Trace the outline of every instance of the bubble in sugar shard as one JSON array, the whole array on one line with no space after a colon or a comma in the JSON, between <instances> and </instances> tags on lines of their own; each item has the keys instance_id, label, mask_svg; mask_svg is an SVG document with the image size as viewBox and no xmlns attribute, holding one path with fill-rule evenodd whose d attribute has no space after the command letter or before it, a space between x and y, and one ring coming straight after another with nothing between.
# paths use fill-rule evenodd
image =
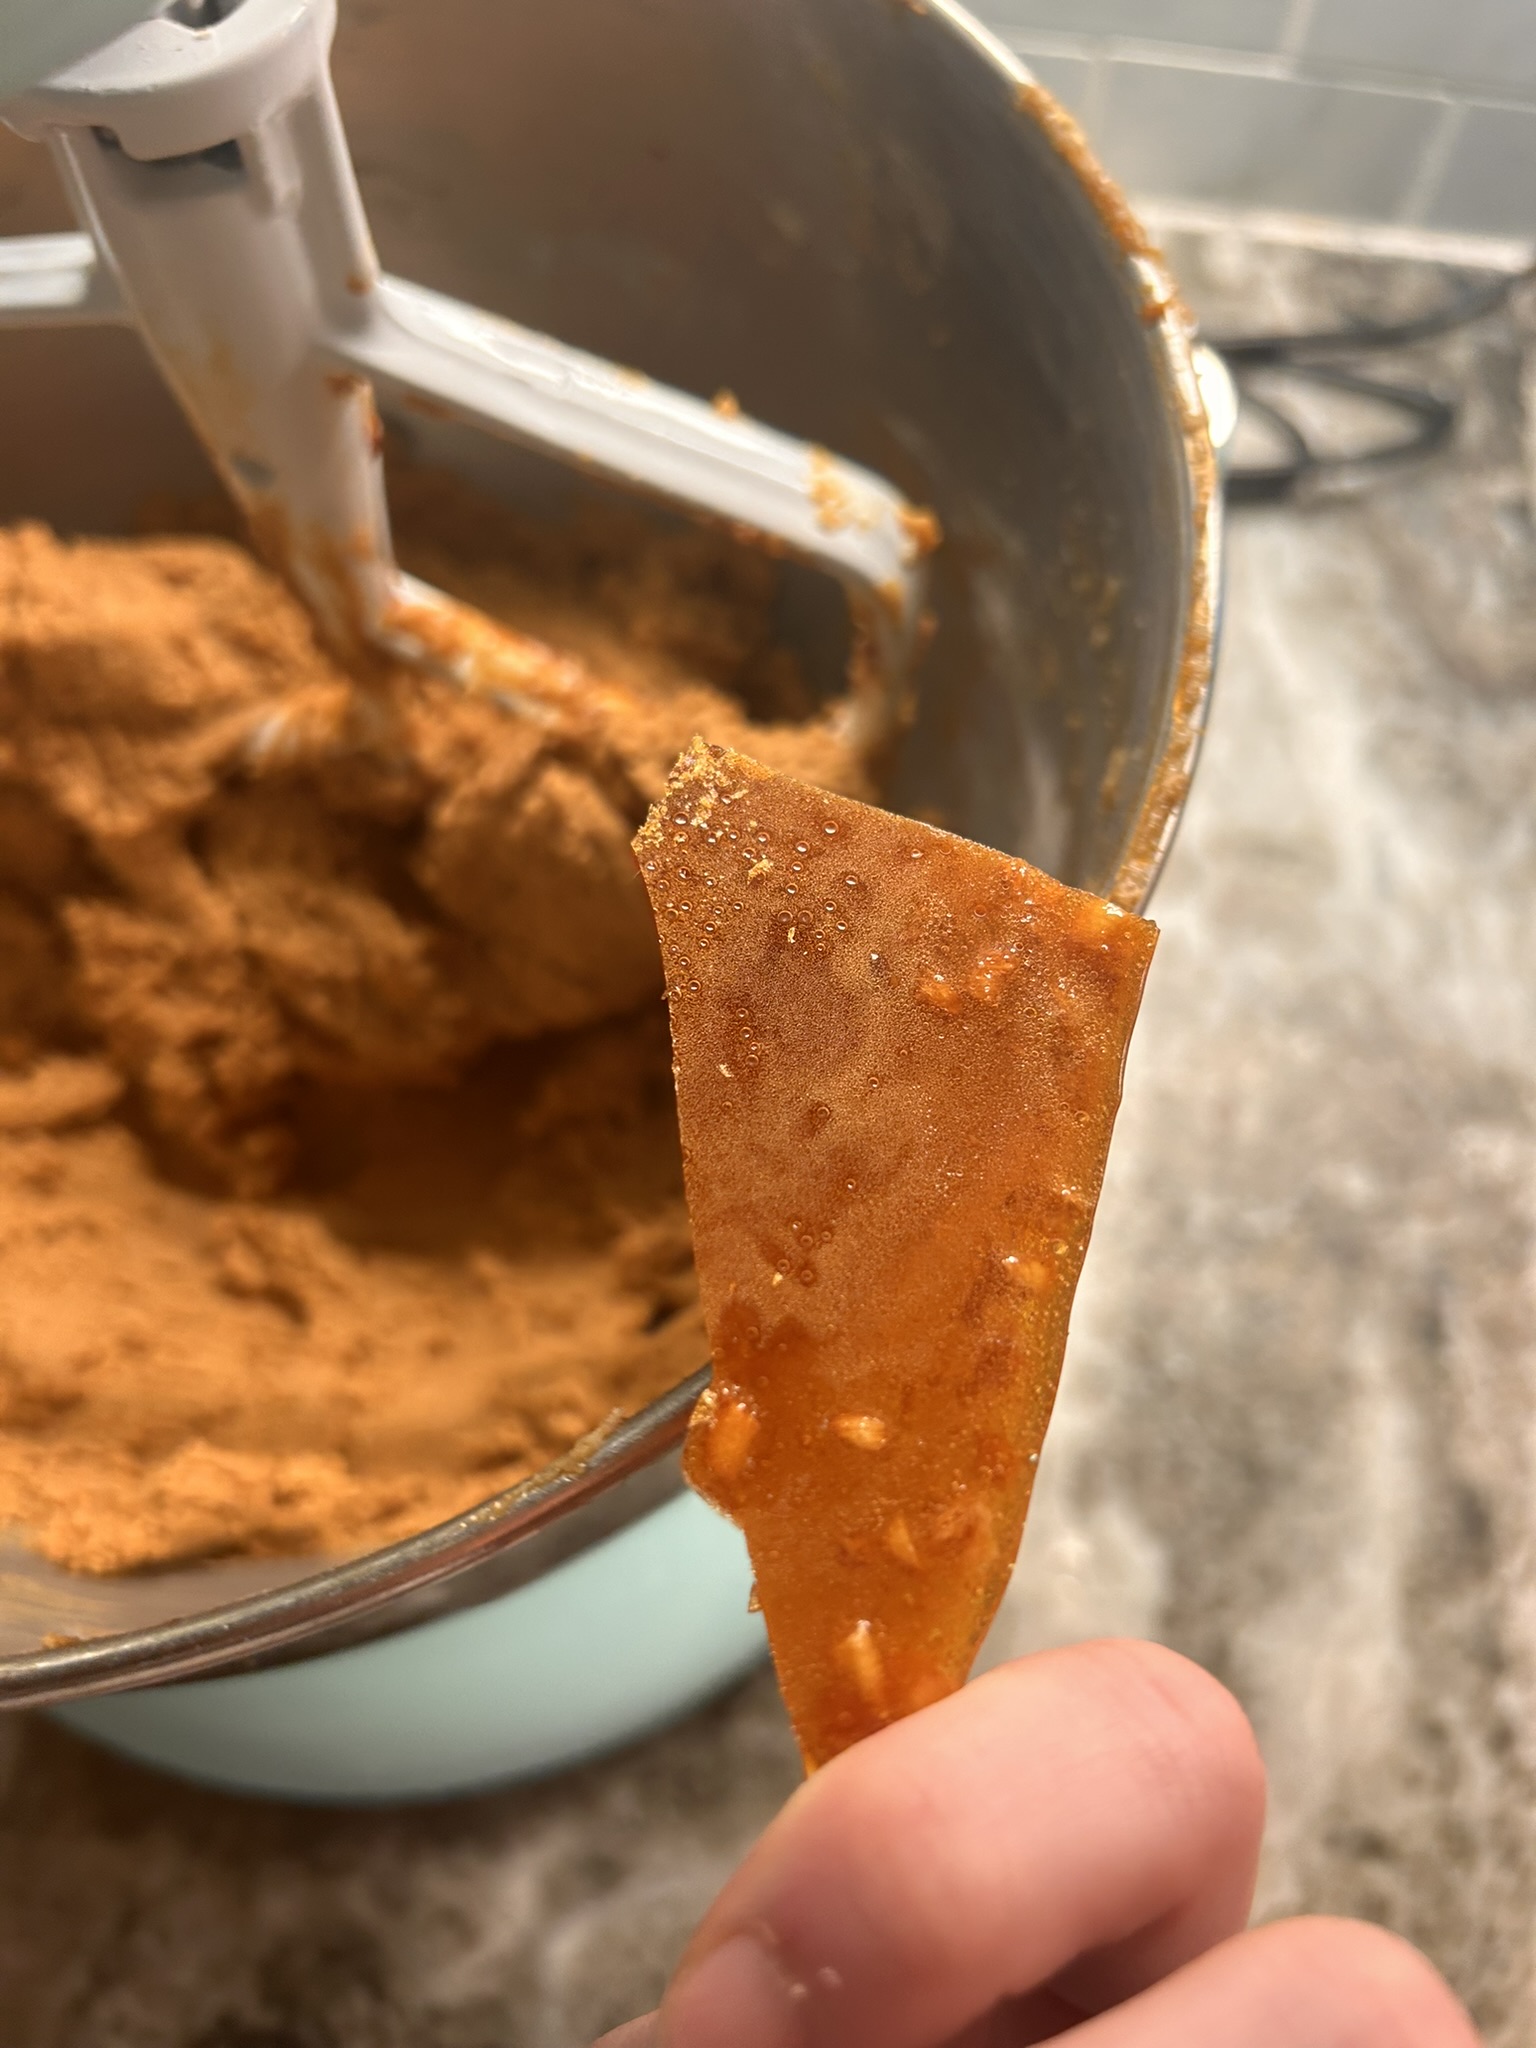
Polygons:
<instances>
[{"instance_id":1,"label":"bubble in sugar shard","mask_svg":"<svg viewBox=\"0 0 1536 2048\"><path fill-rule=\"evenodd\" d=\"M844 1413L833 1418L832 1427L836 1434L852 1447L867 1451L878 1451L887 1444L889 1432L883 1417L866 1413Z\"/></svg>"},{"instance_id":2,"label":"bubble in sugar shard","mask_svg":"<svg viewBox=\"0 0 1536 2048\"><path fill-rule=\"evenodd\" d=\"M838 1646L839 1658L869 1706L878 1711L884 1704L885 1680L884 1663L871 1622L861 1619Z\"/></svg>"},{"instance_id":3,"label":"bubble in sugar shard","mask_svg":"<svg viewBox=\"0 0 1536 2048\"><path fill-rule=\"evenodd\" d=\"M750 1455L761 1426L760 1418L751 1402L743 1395L716 1396L714 1388L709 1388L700 1403L708 1402L707 1414L710 1424L708 1454L711 1465L724 1478L734 1478L741 1473Z\"/></svg>"}]
</instances>

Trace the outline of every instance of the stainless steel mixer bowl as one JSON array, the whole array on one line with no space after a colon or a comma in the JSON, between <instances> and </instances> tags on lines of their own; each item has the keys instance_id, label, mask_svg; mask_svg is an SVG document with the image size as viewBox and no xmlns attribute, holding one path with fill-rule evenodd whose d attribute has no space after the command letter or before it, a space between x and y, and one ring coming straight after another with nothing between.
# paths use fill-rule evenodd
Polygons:
<instances>
[{"instance_id":1,"label":"stainless steel mixer bowl","mask_svg":"<svg viewBox=\"0 0 1536 2048\"><path fill-rule=\"evenodd\" d=\"M758 416L870 464L941 516L946 539L932 566L937 629L921 670L917 717L887 790L889 803L1027 857L1063 878L1137 906L1153 881L1189 781L1209 677L1216 520L1210 449L1182 313L1159 265L1067 123L1006 50L942 0L433 0L344 0L336 79L385 267L706 395L727 386ZM703 1370L596 1449L429 1532L358 1559L222 1563L110 1581L66 1574L13 1545L0 1556L0 1703L46 1703L307 1657L487 1600L542 1573L673 1495L681 1484L676 1451ZM151 494L207 489L203 459L130 334L85 329L0 336L0 518L39 516L68 531L125 529ZM44 156L0 133L0 234L71 226ZM507 448L440 437L420 421L403 423L419 445L510 498L551 497L560 480Z\"/></svg>"}]
</instances>

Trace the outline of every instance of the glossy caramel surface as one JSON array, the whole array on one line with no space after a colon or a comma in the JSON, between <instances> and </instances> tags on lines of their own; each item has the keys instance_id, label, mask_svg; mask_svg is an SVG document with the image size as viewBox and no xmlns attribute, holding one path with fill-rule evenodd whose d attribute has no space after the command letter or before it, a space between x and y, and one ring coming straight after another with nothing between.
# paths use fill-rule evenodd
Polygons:
<instances>
[{"instance_id":1,"label":"glossy caramel surface","mask_svg":"<svg viewBox=\"0 0 1536 2048\"><path fill-rule=\"evenodd\" d=\"M773 773L734 751L693 742L635 843L663 942L689 1206L715 1375L690 1428L686 1467L694 1486L745 1530L784 1695L809 1766L963 1683L1016 1555L1120 1094L1122 1064L1157 932L1149 923L987 848Z\"/></svg>"}]
</instances>

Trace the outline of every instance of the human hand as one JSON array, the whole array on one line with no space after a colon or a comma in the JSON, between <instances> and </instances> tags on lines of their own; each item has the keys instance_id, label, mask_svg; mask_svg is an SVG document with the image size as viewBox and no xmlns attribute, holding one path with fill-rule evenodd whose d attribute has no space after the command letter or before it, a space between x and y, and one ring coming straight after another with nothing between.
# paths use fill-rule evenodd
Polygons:
<instances>
[{"instance_id":1,"label":"human hand","mask_svg":"<svg viewBox=\"0 0 1536 2048\"><path fill-rule=\"evenodd\" d=\"M1248 1723L1231 1695L1195 1665L1157 1646L1113 1641L1039 1655L1007 1666L840 1756L800 1788L713 1903L656 2013L611 2033L599 2048L1016 2048L1065 2035L1072 2048L1478 2048L1470 2021L1429 1963L1399 1939L1359 1922L1303 1918L1247 1931L1264 1809L1264 1773Z\"/></svg>"}]
</instances>

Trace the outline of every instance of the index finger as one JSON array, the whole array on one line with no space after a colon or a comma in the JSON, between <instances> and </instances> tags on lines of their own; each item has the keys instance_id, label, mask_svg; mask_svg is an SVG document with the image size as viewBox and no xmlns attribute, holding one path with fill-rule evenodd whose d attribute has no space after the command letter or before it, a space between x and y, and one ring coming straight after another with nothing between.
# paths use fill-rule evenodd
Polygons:
<instances>
[{"instance_id":1,"label":"index finger","mask_svg":"<svg viewBox=\"0 0 1536 2048\"><path fill-rule=\"evenodd\" d=\"M1151 1644L1105 1643L1040 1655L992 1672L956 1696L846 1752L801 1788L715 1902L689 1949L660 2011L664 2048L931 2048L1009 1998L1052 1984L1082 2013L1122 2000L1241 1928L1249 1913L1263 1812L1263 1774L1251 1732L1234 1699L1196 1666Z\"/></svg>"}]
</instances>

